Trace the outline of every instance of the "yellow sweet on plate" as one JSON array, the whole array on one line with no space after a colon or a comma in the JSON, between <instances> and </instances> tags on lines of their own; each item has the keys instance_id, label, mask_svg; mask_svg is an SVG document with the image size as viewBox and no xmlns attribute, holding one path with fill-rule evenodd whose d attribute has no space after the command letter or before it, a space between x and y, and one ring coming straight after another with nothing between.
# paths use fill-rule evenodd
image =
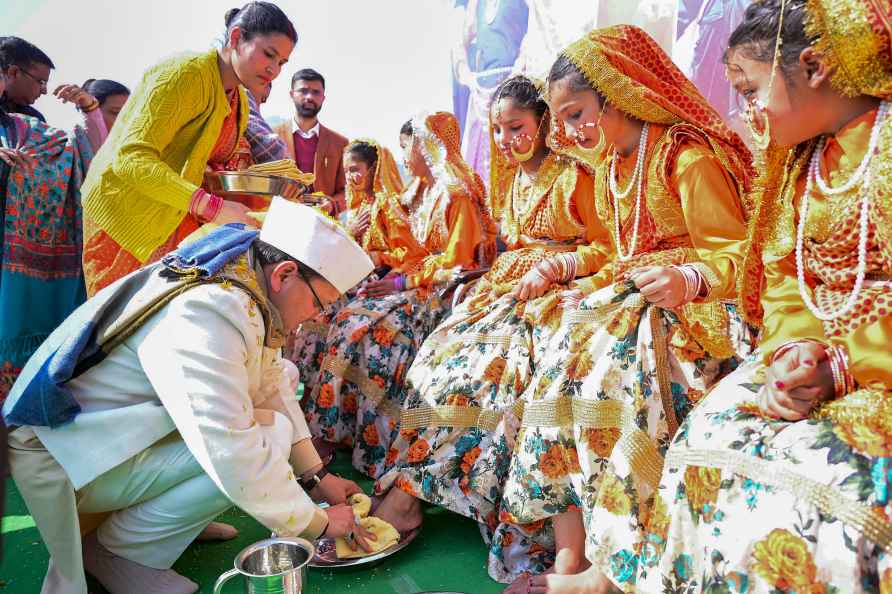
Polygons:
<instances>
[{"instance_id":1,"label":"yellow sweet on plate","mask_svg":"<svg viewBox=\"0 0 892 594\"><path fill-rule=\"evenodd\" d=\"M371 500L369 496L364 493L356 493L347 498L347 503L352 506L355 514L360 518L364 518L368 516L371 509Z\"/></svg>"},{"instance_id":2,"label":"yellow sweet on plate","mask_svg":"<svg viewBox=\"0 0 892 594\"><path fill-rule=\"evenodd\" d=\"M335 539L336 552L339 559L348 559L364 557L383 551L399 542L400 538L400 534L390 523L373 516L360 519L360 526L366 531L376 536L378 540L367 540L372 550L367 552L357 545L357 550L352 550L344 537L339 537Z\"/></svg>"}]
</instances>

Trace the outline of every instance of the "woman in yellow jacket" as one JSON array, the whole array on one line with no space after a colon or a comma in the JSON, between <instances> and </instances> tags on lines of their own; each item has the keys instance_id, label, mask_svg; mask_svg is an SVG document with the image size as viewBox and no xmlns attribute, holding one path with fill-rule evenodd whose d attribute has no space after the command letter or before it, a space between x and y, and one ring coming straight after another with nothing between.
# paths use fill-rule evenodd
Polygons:
<instances>
[{"instance_id":1,"label":"woman in yellow jacket","mask_svg":"<svg viewBox=\"0 0 892 594\"><path fill-rule=\"evenodd\" d=\"M250 223L245 206L205 192L200 187L207 164L227 162L244 132L249 114L245 89L258 94L277 76L291 54L297 38L294 26L280 8L268 2L250 2L240 9L233 9L226 13L226 41L223 48L200 54L181 55L164 61L149 70L120 115L116 126L95 158L83 188L84 243L83 262L88 296L146 264L159 259L202 223L212 221L222 224L236 222Z\"/></svg>"}]
</instances>

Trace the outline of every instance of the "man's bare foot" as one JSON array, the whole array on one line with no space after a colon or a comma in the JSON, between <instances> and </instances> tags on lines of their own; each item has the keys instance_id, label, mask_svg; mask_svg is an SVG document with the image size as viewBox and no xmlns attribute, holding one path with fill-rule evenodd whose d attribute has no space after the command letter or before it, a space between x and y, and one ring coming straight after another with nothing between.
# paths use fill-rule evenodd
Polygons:
<instances>
[{"instance_id":1,"label":"man's bare foot","mask_svg":"<svg viewBox=\"0 0 892 594\"><path fill-rule=\"evenodd\" d=\"M198 536L195 540L200 542L217 541L224 541L231 540L237 537L239 533L236 528L228 524L220 522L211 522Z\"/></svg>"},{"instance_id":2,"label":"man's bare foot","mask_svg":"<svg viewBox=\"0 0 892 594\"><path fill-rule=\"evenodd\" d=\"M391 488L372 515L392 524L400 532L407 532L421 525L423 518L420 501L414 497L397 488Z\"/></svg>"}]
</instances>

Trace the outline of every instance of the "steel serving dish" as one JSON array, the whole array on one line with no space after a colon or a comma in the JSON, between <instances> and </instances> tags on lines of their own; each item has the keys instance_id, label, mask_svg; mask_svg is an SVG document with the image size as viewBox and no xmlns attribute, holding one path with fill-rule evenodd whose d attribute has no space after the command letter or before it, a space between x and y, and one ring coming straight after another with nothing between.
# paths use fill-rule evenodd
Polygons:
<instances>
[{"instance_id":1,"label":"steel serving dish","mask_svg":"<svg viewBox=\"0 0 892 594\"><path fill-rule=\"evenodd\" d=\"M217 172L213 173L206 173L204 179L204 186L207 191L225 198L232 196L246 195L267 197L280 196L287 199L294 200L299 199L304 202L315 202L308 196L304 196L308 189L305 185L295 180L281 176L248 172Z\"/></svg>"},{"instance_id":2,"label":"steel serving dish","mask_svg":"<svg viewBox=\"0 0 892 594\"><path fill-rule=\"evenodd\" d=\"M407 547L420 533L420 526L409 531L400 533L400 541L384 550L372 555L358 558L340 560L337 556L334 539L328 538L321 538L315 542L315 554L309 563L309 567L321 569L338 569L375 564Z\"/></svg>"}]
</instances>

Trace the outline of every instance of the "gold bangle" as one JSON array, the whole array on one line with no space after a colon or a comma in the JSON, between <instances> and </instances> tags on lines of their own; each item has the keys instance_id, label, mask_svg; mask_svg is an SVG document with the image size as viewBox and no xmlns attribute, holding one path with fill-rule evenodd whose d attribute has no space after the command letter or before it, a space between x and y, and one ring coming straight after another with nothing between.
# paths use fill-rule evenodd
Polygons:
<instances>
[{"instance_id":1,"label":"gold bangle","mask_svg":"<svg viewBox=\"0 0 892 594\"><path fill-rule=\"evenodd\" d=\"M100 107L100 103L98 99L94 97L92 103L88 106L80 109L84 113L89 113L99 108Z\"/></svg>"}]
</instances>

